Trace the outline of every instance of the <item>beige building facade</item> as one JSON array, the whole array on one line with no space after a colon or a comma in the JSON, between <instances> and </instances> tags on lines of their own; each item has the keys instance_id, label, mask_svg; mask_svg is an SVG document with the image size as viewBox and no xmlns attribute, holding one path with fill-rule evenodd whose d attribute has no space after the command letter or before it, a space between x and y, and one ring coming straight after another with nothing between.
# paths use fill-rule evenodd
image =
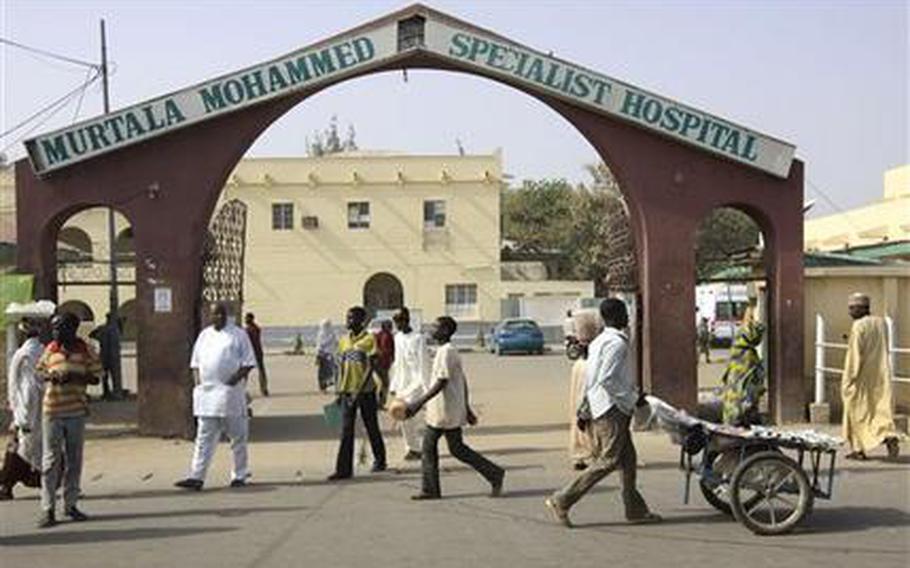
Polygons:
<instances>
[{"instance_id":1,"label":"beige building facade","mask_svg":"<svg viewBox=\"0 0 910 568\"><path fill-rule=\"evenodd\" d=\"M370 152L348 152L315 158L245 158L235 166L217 205L239 199L247 208L246 245L244 261L244 310L254 312L263 327L289 330L314 326L325 317L340 325L348 307L359 304L379 312L402 303L419 312L423 322L444 313L471 325L499 321L503 300L518 296L570 302L594 295L592 282L555 282L531 277L524 281L504 280L500 255L500 195L502 188L502 158L499 152L484 155L412 155ZM58 238L58 300L98 324L108 310L109 250L106 209L90 209L74 215L64 226ZM118 258L119 301L129 328L134 294L135 264L128 221L117 213L114 248ZM9 209L3 220L14 223L14 193L11 180L3 183L3 205ZM15 236L14 224L6 230Z\"/></svg>"},{"instance_id":2,"label":"beige building facade","mask_svg":"<svg viewBox=\"0 0 910 568\"><path fill-rule=\"evenodd\" d=\"M910 164L885 171L883 183L884 190L882 199L870 204L840 213L808 220L804 224L805 251L828 251L878 243L910 240Z\"/></svg>"}]
</instances>

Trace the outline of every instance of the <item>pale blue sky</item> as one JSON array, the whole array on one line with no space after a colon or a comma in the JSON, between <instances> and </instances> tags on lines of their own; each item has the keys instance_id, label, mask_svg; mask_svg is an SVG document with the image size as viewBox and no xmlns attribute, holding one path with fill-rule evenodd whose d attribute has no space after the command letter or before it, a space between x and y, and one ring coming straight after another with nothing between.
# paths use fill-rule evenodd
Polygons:
<instances>
[{"instance_id":1,"label":"pale blue sky","mask_svg":"<svg viewBox=\"0 0 910 568\"><path fill-rule=\"evenodd\" d=\"M909 161L908 152L908 4L902 1L677 1L465 2L438 0L427 4L531 46L797 144L797 155L807 162L807 198L817 198L814 184L844 208L880 198L882 171ZM87 60L98 60L98 18L107 18L110 57L116 66L111 88L114 109L283 54L409 4L405 2L222 1L166 0L74 1L0 0L0 36ZM408 84L396 73L350 81L314 96L273 125L253 147L253 155L302 155L305 137L337 115L342 125L355 124L361 148L433 153L456 152L456 138L473 154L503 148L506 170L518 178L551 176L584 180L583 164L597 160L593 150L570 125L536 100L489 80L437 72L411 72ZM8 128L80 83L84 71L64 64L50 63L14 49L0 46L2 82L0 131ZM101 112L99 88L87 93L81 112L82 118ZM72 106L44 126L41 131L70 124L74 115ZM21 144L6 151L21 157ZM822 202L816 213L833 211ZM1 148L16 137L0 140Z\"/></svg>"}]
</instances>

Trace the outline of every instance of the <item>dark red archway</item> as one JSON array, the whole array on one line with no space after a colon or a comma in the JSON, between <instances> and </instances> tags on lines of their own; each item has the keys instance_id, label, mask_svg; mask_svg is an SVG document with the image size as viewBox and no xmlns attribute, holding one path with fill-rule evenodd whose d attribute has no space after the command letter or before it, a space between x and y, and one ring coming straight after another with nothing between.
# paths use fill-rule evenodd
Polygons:
<instances>
[{"instance_id":1,"label":"dark red archway","mask_svg":"<svg viewBox=\"0 0 910 568\"><path fill-rule=\"evenodd\" d=\"M427 68L471 73L507 84L542 101L576 127L614 172L629 204L639 261L642 299L643 376L645 387L674 403L692 410L697 400L694 315L694 237L698 221L714 207L733 205L747 211L758 221L767 239L770 335L769 358L771 409L777 421L793 421L803 417L805 393L802 385L802 220L803 166L794 160L785 179L688 145L499 76L423 50L409 50L384 63L311 88L253 105L63 168L39 178L25 160L16 164L18 270L35 274L39 296L55 298L54 240L60 225L73 211L90 206L115 206L130 220L135 236L137 294L136 311L144 330L139 336L139 427L144 434L185 435L192 431L190 376L187 363L197 324L195 320L203 237L217 200L231 170L262 131L298 103L322 89L352 77L404 68ZM358 28L413 18L417 14L453 19L417 5ZM171 288L173 310L156 314L153 299L157 287ZM460 21L462 28L500 37Z\"/></svg>"}]
</instances>

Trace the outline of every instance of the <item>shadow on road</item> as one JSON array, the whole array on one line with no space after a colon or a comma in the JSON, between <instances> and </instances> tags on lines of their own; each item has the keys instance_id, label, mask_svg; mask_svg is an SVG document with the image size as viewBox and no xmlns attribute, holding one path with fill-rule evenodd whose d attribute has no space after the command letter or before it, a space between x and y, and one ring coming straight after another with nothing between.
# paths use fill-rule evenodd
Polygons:
<instances>
[{"instance_id":1,"label":"shadow on road","mask_svg":"<svg viewBox=\"0 0 910 568\"><path fill-rule=\"evenodd\" d=\"M904 528L910 526L910 514L902 510L890 508L856 507L826 507L814 509L803 525L805 532L818 533L858 532L881 527L898 528Z\"/></svg>"},{"instance_id":2,"label":"shadow on road","mask_svg":"<svg viewBox=\"0 0 910 568\"><path fill-rule=\"evenodd\" d=\"M199 509L184 509L164 511L106 514L93 514L91 518L92 522L103 522L163 518L161 519L180 517L203 516L211 516L225 518L244 517L252 514L298 512L310 509L307 507L292 506L288 507L230 507Z\"/></svg>"},{"instance_id":3,"label":"shadow on road","mask_svg":"<svg viewBox=\"0 0 910 568\"><path fill-rule=\"evenodd\" d=\"M223 527L142 528L115 530L95 530L64 532L62 527L56 530L44 531L38 533L0 538L0 543L4 546L41 546L104 542L113 541L125 541L155 539L163 539L216 533L231 532L237 528Z\"/></svg>"}]
</instances>

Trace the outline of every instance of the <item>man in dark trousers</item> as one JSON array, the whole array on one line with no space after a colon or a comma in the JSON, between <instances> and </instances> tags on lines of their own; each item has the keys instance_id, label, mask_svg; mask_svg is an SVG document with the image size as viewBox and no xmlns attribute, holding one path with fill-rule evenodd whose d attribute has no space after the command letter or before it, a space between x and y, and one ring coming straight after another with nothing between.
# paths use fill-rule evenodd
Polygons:
<instances>
[{"instance_id":1,"label":"man in dark trousers","mask_svg":"<svg viewBox=\"0 0 910 568\"><path fill-rule=\"evenodd\" d=\"M264 354L261 339L261 329L255 322L255 317L253 313L249 312L245 316L245 330L248 336L253 349L257 365L260 391L262 396L268 397L269 395L267 375L264 363Z\"/></svg>"},{"instance_id":2,"label":"man in dark trousers","mask_svg":"<svg viewBox=\"0 0 910 568\"><path fill-rule=\"evenodd\" d=\"M477 419L470 406L467 383L460 356L456 348L450 342L457 328L456 320L445 315L436 320L432 334L439 347L434 358L432 373L433 386L419 398L408 405L406 416L410 418L426 405L426 430L422 446L422 466L423 474L422 491L411 498L415 500L431 500L441 498L438 464L438 440L445 436L451 456L472 467L490 483L492 496L497 497L501 494L505 473L503 469L485 458L464 443L461 429L466 425L476 425Z\"/></svg>"},{"instance_id":3,"label":"man in dark trousers","mask_svg":"<svg viewBox=\"0 0 910 568\"><path fill-rule=\"evenodd\" d=\"M342 425L341 438L337 456L335 472L327 478L331 482L350 478L353 474L354 436L355 422L358 409L368 434L374 459L371 471L376 472L384 471L387 467L385 448L378 422L376 383L374 377L377 353L375 336L366 330L368 317L365 308L357 306L349 309L346 318L348 332L339 341L340 374L337 388L338 402L342 407Z\"/></svg>"},{"instance_id":4,"label":"man in dark trousers","mask_svg":"<svg viewBox=\"0 0 910 568\"><path fill-rule=\"evenodd\" d=\"M606 328L589 344L585 384L584 406L589 409L588 416L579 416L579 429L588 431L591 442L593 459L587 469L574 481L545 500L545 504L556 520L567 527L572 527L568 514L571 507L601 480L617 468L622 471L622 493L626 519L631 523L648 523L659 522L661 518L651 512L636 486L637 458L630 431L631 418L641 399L630 369L628 338L624 331L628 325L628 316L625 304L619 299L605 299L599 308Z\"/></svg>"},{"instance_id":5,"label":"man in dark trousers","mask_svg":"<svg viewBox=\"0 0 910 568\"><path fill-rule=\"evenodd\" d=\"M120 352L120 334L119 322L115 321L111 313L107 313L105 324L95 328L88 336L98 342L103 370L102 382L102 399L118 399L122 397L122 381L120 373L120 367L117 363L116 354Z\"/></svg>"}]
</instances>

